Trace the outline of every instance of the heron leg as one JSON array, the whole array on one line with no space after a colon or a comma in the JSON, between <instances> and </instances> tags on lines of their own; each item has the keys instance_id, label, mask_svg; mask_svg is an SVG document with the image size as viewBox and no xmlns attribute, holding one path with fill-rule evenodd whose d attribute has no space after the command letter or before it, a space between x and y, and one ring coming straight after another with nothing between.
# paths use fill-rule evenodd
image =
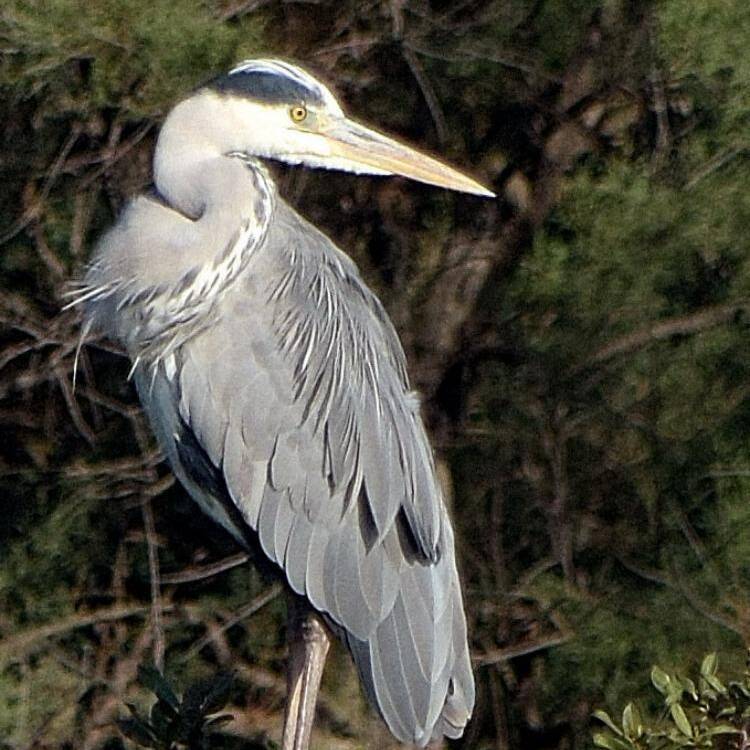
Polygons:
<instances>
[{"instance_id":1,"label":"heron leg","mask_svg":"<svg viewBox=\"0 0 750 750\"><path fill-rule=\"evenodd\" d=\"M330 646L330 638L326 627L320 618L302 598L290 593L288 597L288 624L287 637L289 650L287 680L287 699L282 744L282 750L308 750L311 733L315 715L315 709L319 687L327 654Z\"/></svg>"}]
</instances>

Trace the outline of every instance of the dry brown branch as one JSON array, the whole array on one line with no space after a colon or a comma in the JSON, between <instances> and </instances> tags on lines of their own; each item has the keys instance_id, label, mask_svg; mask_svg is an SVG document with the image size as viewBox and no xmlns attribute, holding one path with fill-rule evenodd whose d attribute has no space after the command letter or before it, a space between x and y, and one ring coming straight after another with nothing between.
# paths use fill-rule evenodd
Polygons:
<instances>
[{"instance_id":1,"label":"dry brown branch","mask_svg":"<svg viewBox=\"0 0 750 750\"><path fill-rule=\"evenodd\" d=\"M551 546L562 567L565 580L570 585L575 584L575 570L573 556L573 536L568 505L569 492L567 458L567 439L565 426L556 424L543 430L541 435L543 448L547 459L552 493L551 502L545 504L549 520L549 537ZM559 417L555 414L555 423Z\"/></svg>"},{"instance_id":2,"label":"dry brown branch","mask_svg":"<svg viewBox=\"0 0 750 750\"><path fill-rule=\"evenodd\" d=\"M149 611L148 607L140 605L106 607L89 612L82 612L45 625L28 628L6 637L0 643L0 664L15 662L43 647L46 640L66 634L74 630L90 626L95 624L145 615Z\"/></svg>"},{"instance_id":3,"label":"dry brown branch","mask_svg":"<svg viewBox=\"0 0 750 750\"><path fill-rule=\"evenodd\" d=\"M107 171L131 151L150 131L154 126L154 122L146 122L130 138L123 143L118 145L120 133L122 128L113 126L109 145L97 157L97 161L102 162L101 166L91 172L82 180L78 190L88 190Z\"/></svg>"},{"instance_id":4,"label":"dry brown branch","mask_svg":"<svg viewBox=\"0 0 750 750\"><path fill-rule=\"evenodd\" d=\"M663 78L658 68L654 67L651 74L651 86L653 97L653 108L656 118L657 128L656 141L653 156L653 163L656 168L660 168L668 157L672 141L669 120L668 105L664 87Z\"/></svg>"},{"instance_id":5,"label":"dry brown branch","mask_svg":"<svg viewBox=\"0 0 750 750\"><path fill-rule=\"evenodd\" d=\"M185 654L183 659L188 660L210 643L216 632L223 633L256 613L280 595L283 591L283 587L280 583L276 583L264 592L257 596L250 602L239 609L235 614L222 624L218 631L210 630L208 634L197 641Z\"/></svg>"},{"instance_id":6,"label":"dry brown branch","mask_svg":"<svg viewBox=\"0 0 750 750\"><path fill-rule=\"evenodd\" d=\"M508 737L508 730L505 712L505 707L504 692L500 683L500 678L496 670L492 670L489 675L489 679L492 711L496 731L495 746L496 750L508 750L509 746Z\"/></svg>"},{"instance_id":7,"label":"dry brown branch","mask_svg":"<svg viewBox=\"0 0 750 750\"><path fill-rule=\"evenodd\" d=\"M81 257L86 236L91 222L96 201L96 195L98 192L98 182L91 191L81 189L76 192L74 199L74 208L69 245L69 250L71 255L75 260Z\"/></svg>"},{"instance_id":8,"label":"dry brown branch","mask_svg":"<svg viewBox=\"0 0 750 750\"><path fill-rule=\"evenodd\" d=\"M516 658L558 646L568 641L573 637L573 633L564 633L533 641L529 643L522 643L507 647L493 650L480 654L472 654L472 662L476 668L496 664L500 662Z\"/></svg>"},{"instance_id":9,"label":"dry brown branch","mask_svg":"<svg viewBox=\"0 0 750 750\"><path fill-rule=\"evenodd\" d=\"M120 459L103 460L93 464L75 462L66 467L65 471L67 477L92 481L116 477L121 480L135 480L145 482L149 481L149 469L160 461L160 455L155 451L150 454Z\"/></svg>"},{"instance_id":10,"label":"dry brown branch","mask_svg":"<svg viewBox=\"0 0 750 750\"><path fill-rule=\"evenodd\" d=\"M92 446L95 442L95 436L93 432L86 422L75 398L72 387L68 380L67 372L63 370L62 366L58 364L55 368L55 375L73 424L84 439Z\"/></svg>"},{"instance_id":11,"label":"dry brown branch","mask_svg":"<svg viewBox=\"0 0 750 750\"><path fill-rule=\"evenodd\" d=\"M138 667L142 662L151 643L152 629L147 626L142 628L133 645L127 648L125 642L126 632L121 633L108 648L99 650L101 660L97 672L99 679L108 689L86 717L87 730L82 750L94 750L101 747L108 739L119 734L113 720L120 713L130 687L135 683ZM114 652L119 656L112 665L109 655Z\"/></svg>"},{"instance_id":12,"label":"dry brown branch","mask_svg":"<svg viewBox=\"0 0 750 750\"><path fill-rule=\"evenodd\" d=\"M710 621L738 635L747 641L747 634L741 625L728 619L716 612L706 603L701 600L684 582L662 571L648 569L623 557L618 555L617 560L624 568L645 580L664 586L681 594L694 610Z\"/></svg>"},{"instance_id":13,"label":"dry brown branch","mask_svg":"<svg viewBox=\"0 0 750 750\"><path fill-rule=\"evenodd\" d=\"M10 240L29 225L33 221L41 215L43 206L63 168L65 161L79 137L81 130L80 124L76 124L72 129L68 137L57 156L47 171L47 175L41 191L36 195L32 189L32 196L22 215L14 225L4 234L0 236L0 245Z\"/></svg>"},{"instance_id":14,"label":"dry brown branch","mask_svg":"<svg viewBox=\"0 0 750 750\"><path fill-rule=\"evenodd\" d=\"M740 312L750 308L750 302L742 300L737 302L707 308L697 312L660 321L620 337L600 348L584 362L573 369L573 374L587 367L604 362L617 356L634 352L656 341L667 339L674 336L685 336L699 333L729 322Z\"/></svg>"},{"instance_id":15,"label":"dry brown branch","mask_svg":"<svg viewBox=\"0 0 750 750\"><path fill-rule=\"evenodd\" d=\"M233 666L239 677L250 684L267 691L273 695L280 704L285 700L287 688L285 678L276 673L262 667L244 662L239 662ZM340 727L349 727L351 723L351 712L349 707L331 699L326 690L322 689L319 695L317 706L319 711L328 715ZM278 724L278 718L274 721Z\"/></svg>"},{"instance_id":16,"label":"dry brown branch","mask_svg":"<svg viewBox=\"0 0 750 750\"><path fill-rule=\"evenodd\" d=\"M355 39L349 39L343 42L322 47L316 50L312 54L313 57L320 58L329 55L338 55L342 53L357 51L360 53L364 53L380 44L382 40L380 35L367 35L361 34Z\"/></svg>"},{"instance_id":17,"label":"dry brown branch","mask_svg":"<svg viewBox=\"0 0 750 750\"><path fill-rule=\"evenodd\" d=\"M198 581L211 577L246 563L252 558L248 553L241 552L216 562L207 565L190 567L176 573L168 574L162 574L161 579L163 584L179 584Z\"/></svg>"},{"instance_id":18,"label":"dry brown branch","mask_svg":"<svg viewBox=\"0 0 750 750\"><path fill-rule=\"evenodd\" d=\"M711 159L689 179L685 186L685 190L691 190L697 186L701 181L723 168L727 164L739 156L747 153L747 147L742 146L740 147L732 148L719 153Z\"/></svg>"},{"instance_id":19,"label":"dry brown branch","mask_svg":"<svg viewBox=\"0 0 750 750\"><path fill-rule=\"evenodd\" d=\"M447 127L445 117L434 89L431 84L427 75L413 50L406 45L401 45L402 54L419 86L434 122L439 143L443 144L446 140Z\"/></svg>"},{"instance_id":20,"label":"dry brown branch","mask_svg":"<svg viewBox=\"0 0 750 750\"><path fill-rule=\"evenodd\" d=\"M231 3L228 7L217 14L218 18L222 21L227 21L237 19L256 11L265 5L269 5L272 0L241 0L238 2Z\"/></svg>"},{"instance_id":21,"label":"dry brown branch","mask_svg":"<svg viewBox=\"0 0 750 750\"><path fill-rule=\"evenodd\" d=\"M140 410L135 404L119 401L103 394L93 387L77 387L76 393L87 399L93 404L104 407L110 411L123 417L129 420L133 418ZM160 455L158 451L152 451L151 454L154 459L154 463L158 463L160 459ZM86 380L91 380L88 376Z\"/></svg>"},{"instance_id":22,"label":"dry brown branch","mask_svg":"<svg viewBox=\"0 0 750 750\"><path fill-rule=\"evenodd\" d=\"M31 227L31 233L34 239L34 246L38 255L46 267L52 279L58 283L66 277L66 270L55 253L51 249L44 235L44 231L40 222L34 221Z\"/></svg>"},{"instance_id":23,"label":"dry brown branch","mask_svg":"<svg viewBox=\"0 0 750 750\"><path fill-rule=\"evenodd\" d=\"M443 60L447 62L460 62L468 60L485 60L509 69L518 71L550 83L561 83L560 78L547 73L540 67L536 66L532 63L520 60L516 60L498 55L496 51L485 49L478 45L458 47L450 52L442 50L427 48L421 44L417 44L411 39L407 45L415 52L425 57Z\"/></svg>"},{"instance_id":24,"label":"dry brown branch","mask_svg":"<svg viewBox=\"0 0 750 750\"><path fill-rule=\"evenodd\" d=\"M150 498L144 500L141 507L144 529L146 537L148 553L151 597L151 626L153 633L153 660L157 669L162 672L164 667L165 639L164 630L162 622L162 603L158 551L153 515Z\"/></svg>"}]
</instances>

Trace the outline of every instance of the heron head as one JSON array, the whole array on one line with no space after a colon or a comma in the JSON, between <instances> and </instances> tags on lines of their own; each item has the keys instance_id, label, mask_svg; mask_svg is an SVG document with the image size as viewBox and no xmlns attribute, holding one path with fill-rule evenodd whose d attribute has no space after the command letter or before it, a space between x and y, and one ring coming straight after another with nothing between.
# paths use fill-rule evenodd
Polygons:
<instances>
[{"instance_id":1,"label":"heron head","mask_svg":"<svg viewBox=\"0 0 750 750\"><path fill-rule=\"evenodd\" d=\"M223 121L215 126L225 134L231 132L231 146L227 152L277 159L289 163L373 175L399 175L432 185L482 196L493 197L493 193L469 177L441 162L347 117L336 99L327 87L301 68L279 60L258 59L244 62L207 85L205 93L217 99L220 106L215 115Z\"/></svg>"}]
</instances>

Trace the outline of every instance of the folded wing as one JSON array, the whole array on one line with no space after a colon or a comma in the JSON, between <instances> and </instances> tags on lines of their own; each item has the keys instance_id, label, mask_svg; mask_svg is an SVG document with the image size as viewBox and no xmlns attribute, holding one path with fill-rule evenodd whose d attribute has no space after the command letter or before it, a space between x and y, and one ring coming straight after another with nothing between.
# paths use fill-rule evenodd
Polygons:
<instances>
[{"instance_id":1,"label":"folded wing","mask_svg":"<svg viewBox=\"0 0 750 750\"><path fill-rule=\"evenodd\" d=\"M255 532L265 554L282 568L291 587L331 620L351 649L369 696L399 740L425 745L434 735L460 736L475 701L461 595L455 564L453 537L416 398L410 393L401 346L380 303L363 284L355 267L327 238L281 203L272 234L224 300L219 321L181 346L154 374L140 377L139 390L175 470L199 503L240 539L243 523ZM216 476L235 510L222 509Z\"/></svg>"}]
</instances>

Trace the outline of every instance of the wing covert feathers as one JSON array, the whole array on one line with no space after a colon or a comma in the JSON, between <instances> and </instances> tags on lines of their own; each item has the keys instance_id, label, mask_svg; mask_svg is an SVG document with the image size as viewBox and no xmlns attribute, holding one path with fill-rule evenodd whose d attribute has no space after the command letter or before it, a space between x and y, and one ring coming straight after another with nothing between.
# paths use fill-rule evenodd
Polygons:
<instances>
[{"instance_id":1,"label":"wing covert feathers","mask_svg":"<svg viewBox=\"0 0 750 750\"><path fill-rule=\"evenodd\" d=\"M172 379L160 363L155 391L171 389L177 412L166 425L163 400L144 398L161 440L169 442L176 421L190 431L224 479L227 491L246 524L255 531L266 555L284 569L289 585L329 617L341 631L353 655L368 695L398 739L423 745L439 735L460 736L474 703L474 684L468 656L465 619L455 560L453 535L436 477L433 459L415 398L410 394L402 349L382 306L361 281L354 265L323 235L280 203L267 239L238 280L217 304L216 323L177 348ZM201 505L210 505L197 480L185 484ZM179 463L181 454L167 446L170 461ZM189 467L175 468L183 482Z\"/></svg>"}]
</instances>

